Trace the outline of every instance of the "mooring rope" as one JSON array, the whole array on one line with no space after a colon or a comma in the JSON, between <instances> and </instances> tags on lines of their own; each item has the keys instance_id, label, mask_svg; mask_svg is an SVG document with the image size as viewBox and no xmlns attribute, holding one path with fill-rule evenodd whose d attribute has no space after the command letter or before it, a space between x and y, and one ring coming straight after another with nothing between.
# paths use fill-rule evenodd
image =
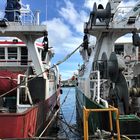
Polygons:
<instances>
[{"instance_id":1,"label":"mooring rope","mask_svg":"<svg viewBox=\"0 0 140 140\"><path fill-rule=\"evenodd\" d=\"M19 84L15 87L1 95L0 94L0 98L5 97L3 96L7 95L18 88L22 85L27 83L33 80L41 75L46 72L46 70L41 73L30 79L27 80L29 81L24 81ZM63 58L65 59L61 59L63 60L57 62L56 64L49 68L50 69L54 68L57 64L57 66L63 63L67 60L81 47L83 43L79 45L75 50L70 53L71 54L65 55L67 56ZM41 137L50 125L54 119L57 115L60 110L61 109L58 109L53 116L45 128L37 138L43 138ZM63 123L65 122L65 123L69 128L71 131L71 132L75 133L70 129L72 128L74 128L67 123L67 122L63 121L59 118ZM67 95L62 103L62 106L66 100L66 99L68 95L67 93Z\"/></svg>"},{"instance_id":2,"label":"mooring rope","mask_svg":"<svg viewBox=\"0 0 140 140\"><path fill-rule=\"evenodd\" d=\"M84 43L81 44L73 51L69 54L62 60L57 62L56 65L60 65L61 64L71 57L83 44Z\"/></svg>"},{"instance_id":3,"label":"mooring rope","mask_svg":"<svg viewBox=\"0 0 140 140\"><path fill-rule=\"evenodd\" d=\"M60 110L61 109L58 109L53 116L47 125L44 129L39 136L39 139L41 137L48 128L57 115Z\"/></svg>"},{"instance_id":4,"label":"mooring rope","mask_svg":"<svg viewBox=\"0 0 140 140\"><path fill-rule=\"evenodd\" d=\"M34 77L30 79L26 82L22 82L15 87L1 95L0 94L0 98L3 97L8 94L20 87L22 84L25 84L33 80L41 75L46 72L46 70L42 72ZM82 45L83 43L79 45L75 50L70 53L71 54L65 55L67 56L63 58L65 59L61 59L63 60L57 62L56 64L49 68L50 69L54 68L56 66L57 64L57 66L61 64L70 58ZM47 68L47 70L48 70L48 69Z\"/></svg>"}]
</instances>

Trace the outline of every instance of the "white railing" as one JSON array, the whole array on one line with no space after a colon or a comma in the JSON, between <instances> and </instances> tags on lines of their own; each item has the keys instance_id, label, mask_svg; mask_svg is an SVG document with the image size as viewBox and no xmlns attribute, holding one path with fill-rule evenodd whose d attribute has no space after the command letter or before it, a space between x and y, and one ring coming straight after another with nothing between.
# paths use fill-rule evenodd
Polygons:
<instances>
[{"instance_id":1,"label":"white railing","mask_svg":"<svg viewBox=\"0 0 140 140\"><path fill-rule=\"evenodd\" d=\"M101 94L100 91L102 82L101 84L100 73L100 71L93 71L92 73L91 71L90 78L90 90L91 94L93 94L92 100L93 100L99 104L102 103L107 109L108 107L108 102L104 99L101 98Z\"/></svg>"},{"instance_id":2,"label":"white railing","mask_svg":"<svg viewBox=\"0 0 140 140\"><path fill-rule=\"evenodd\" d=\"M130 14L131 14L133 15L130 15L138 20L139 16L138 12L139 14L139 10L140 6L138 5L137 7L131 6L127 6L123 7L122 5L122 7L118 7L115 12L113 20L113 22L118 24L123 21L128 21ZM134 8L138 8L138 10L137 11L133 11Z\"/></svg>"},{"instance_id":3,"label":"white railing","mask_svg":"<svg viewBox=\"0 0 140 140\"><path fill-rule=\"evenodd\" d=\"M26 65L30 66L32 62L31 60L28 60L28 55L20 55L20 57L18 53L8 53L8 55L4 54L0 54L0 66L4 66L2 67L7 66L20 66L18 67L23 66L28 66Z\"/></svg>"},{"instance_id":4,"label":"white railing","mask_svg":"<svg viewBox=\"0 0 140 140\"><path fill-rule=\"evenodd\" d=\"M12 17L12 22L18 22L22 24L23 25L39 25L39 11L35 11L34 13L30 10L6 10L4 11L0 11L0 20L5 19L3 20L8 21L8 18L4 15L9 14L13 14L11 15Z\"/></svg>"},{"instance_id":5,"label":"white railing","mask_svg":"<svg viewBox=\"0 0 140 140\"><path fill-rule=\"evenodd\" d=\"M15 67L20 67L27 66L31 66L32 62L31 60L27 61L28 60L23 60L11 59L7 60L3 59L5 60L0 60L0 66L3 67L8 67L6 66Z\"/></svg>"},{"instance_id":6,"label":"white railing","mask_svg":"<svg viewBox=\"0 0 140 140\"><path fill-rule=\"evenodd\" d=\"M19 74L18 77L18 83L17 84L19 85L17 89L17 112L22 112L29 108L29 106L30 108L32 104L33 106L33 102L28 88L28 79L26 75ZM23 88L25 90L23 94L25 95L25 100L28 100L29 98L29 104L22 104L21 101L21 94ZM24 82L22 84L22 82L24 78Z\"/></svg>"}]
</instances>

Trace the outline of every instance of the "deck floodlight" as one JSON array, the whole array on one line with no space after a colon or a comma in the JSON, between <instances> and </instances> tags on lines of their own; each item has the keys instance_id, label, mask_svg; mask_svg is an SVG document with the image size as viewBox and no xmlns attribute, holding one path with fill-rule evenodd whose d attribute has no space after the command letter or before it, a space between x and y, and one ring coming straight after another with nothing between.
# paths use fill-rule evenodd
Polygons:
<instances>
[{"instance_id":1,"label":"deck floodlight","mask_svg":"<svg viewBox=\"0 0 140 140\"><path fill-rule=\"evenodd\" d=\"M7 27L7 24L5 20L1 20L0 23L0 27Z\"/></svg>"}]
</instances>

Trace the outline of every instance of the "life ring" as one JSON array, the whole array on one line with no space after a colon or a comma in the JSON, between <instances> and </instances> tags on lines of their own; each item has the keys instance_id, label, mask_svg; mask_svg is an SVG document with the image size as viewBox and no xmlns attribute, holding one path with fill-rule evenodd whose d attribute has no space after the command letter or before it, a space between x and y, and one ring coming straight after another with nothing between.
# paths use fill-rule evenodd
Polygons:
<instances>
[{"instance_id":1,"label":"life ring","mask_svg":"<svg viewBox=\"0 0 140 140\"><path fill-rule=\"evenodd\" d=\"M129 55L125 55L124 58L125 59L129 61L131 61L131 56Z\"/></svg>"}]
</instances>

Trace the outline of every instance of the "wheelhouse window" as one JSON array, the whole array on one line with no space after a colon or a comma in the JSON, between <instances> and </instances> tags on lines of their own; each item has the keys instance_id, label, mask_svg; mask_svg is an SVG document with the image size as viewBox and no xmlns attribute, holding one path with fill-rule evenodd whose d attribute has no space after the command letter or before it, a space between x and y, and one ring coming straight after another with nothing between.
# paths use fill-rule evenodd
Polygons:
<instances>
[{"instance_id":1,"label":"wheelhouse window","mask_svg":"<svg viewBox=\"0 0 140 140\"><path fill-rule=\"evenodd\" d=\"M5 49L4 48L0 48L0 59L5 59Z\"/></svg>"},{"instance_id":2,"label":"wheelhouse window","mask_svg":"<svg viewBox=\"0 0 140 140\"><path fill-rule=\"evenodd\" d=\"M17 59L17 48L11 47L12 48L8 48L8 59Z\"/></svg>"}]
</instances>

